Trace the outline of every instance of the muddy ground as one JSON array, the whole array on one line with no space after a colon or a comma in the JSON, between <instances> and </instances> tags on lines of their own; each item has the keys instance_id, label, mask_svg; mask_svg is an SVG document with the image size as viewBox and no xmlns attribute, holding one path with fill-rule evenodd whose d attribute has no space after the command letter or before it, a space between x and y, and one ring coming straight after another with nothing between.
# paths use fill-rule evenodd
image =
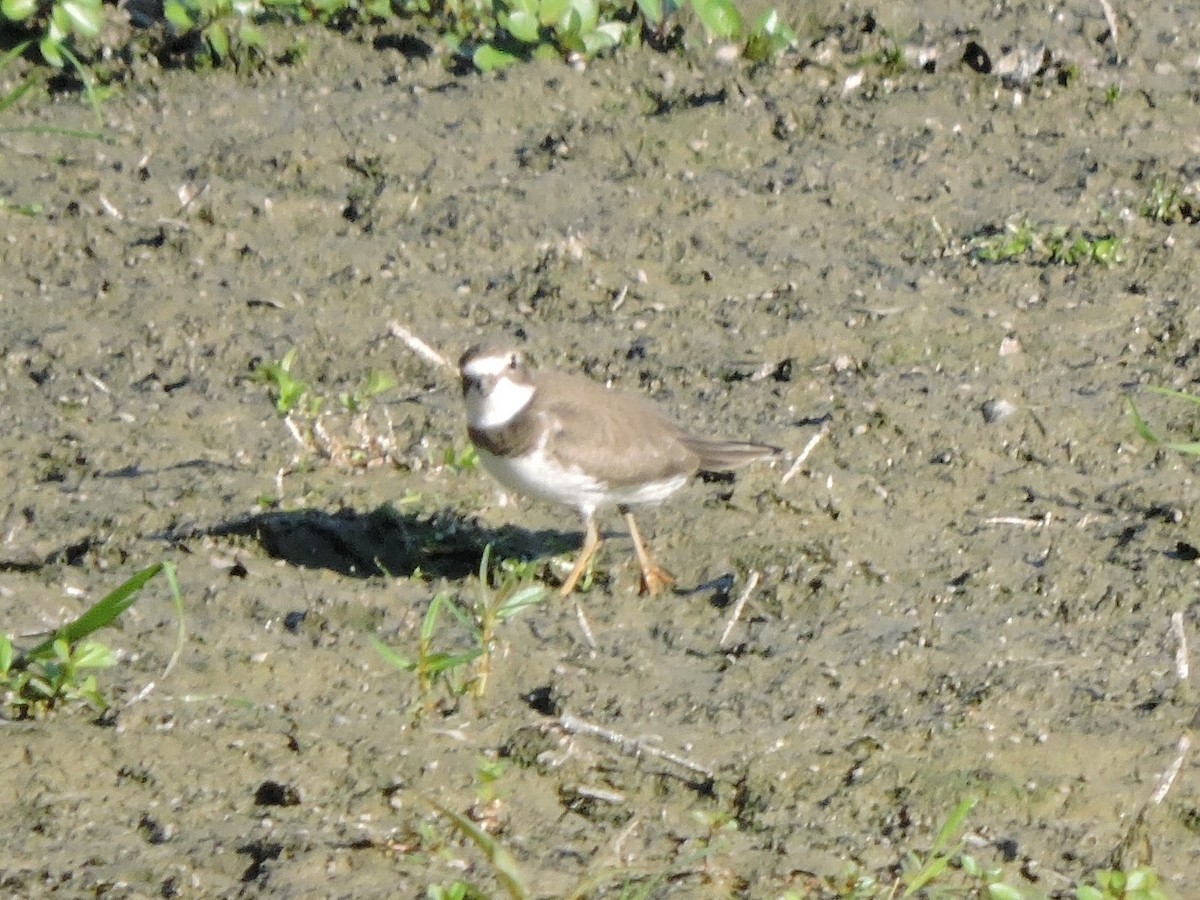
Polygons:
<instances>
[{"instance_id":1,"label":"muddy ground","mask_svg":"<svg viewBox=\"0 0 1200 900\"><path fill-rule=\"evenodd\" d=\"M497 895L497 870L421 797L477 819L512 853L534 895L553 897L604 871L594 897L642 887L655 897L818 895L849 870L889 880L906 851L926 849L960 800L980 798L967 823L972 853L1030 892L1063 893L1109 861L1152 862L1175 897L1200 896L1200 787L1192 754L1159 805L1149 801L1195 716L1169 619L1176 612L1197 643L1195 462L1139 441L1122 404L1135 394L1156 426L1186 438L1196 432L1194 409L1140 391L1151 384L1195 389L1200 374L1195 225L1141 215L1156 178L1183 189L1197 178L1200 34L1167 5L1120 13L1115 49L1098 3L893 7L786 8L803 48L779 66L753 70L703 49L682 56L634 50L584 68L530 64L497 77L454 76L434 60L403 56L395 29L355 40L312 30L304 60L258 73L169 71L143 62L104 101L102 139L60 131L95 127L77 95L21 104L0 118L0 340L2 364L0 628L21 635L54 627L154 560L174 561L185 594L188 639L177 668L162 679L176 625L160 583L104 638L123 655L101 678L114 708L2 723L4 816L0 884L10 896L413 896L461 878ZM515 340L539 361L646 393L686 424L800 449L825 434L787 483L788 462L693 486L641 522L680 591L651 603L638 597L628 542L615 515L593 589L576 602L547 601L503 625L482 702L437 689L423 703L415 679L381 660L371 635L410 655L432 596L475 599L480 553L528 560L550 586L580 537L572 512L504 496L482 471L443 463L467 445L455 384L389 330L395 321L452 358L477 339ZM1117 264L979 261L970 239L1021 222L1123 241ZM326 405L321 438L300 414L295 440L254 370L296 348L295 372ZM969 37L991 56L1045 42L1042 73L1020 84L958 63ZM369 404L363 439L338 403L376 370L397 383ZM933 71L872 61L889 36L942 50ZM465 650L464 628L444 616L435 649ZM736 600L756 572L759 580L723 645ZM490 785L479 767L499 759L503 770ZM579 721L625 736L614 744Z\"/></svg>"}]
</instances>

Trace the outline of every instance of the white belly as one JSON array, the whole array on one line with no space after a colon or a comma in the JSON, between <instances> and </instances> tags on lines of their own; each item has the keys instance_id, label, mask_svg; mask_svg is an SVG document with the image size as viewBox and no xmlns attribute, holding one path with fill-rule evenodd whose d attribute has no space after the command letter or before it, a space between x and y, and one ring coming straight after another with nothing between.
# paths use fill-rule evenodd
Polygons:
<instances>
[{"instance_id":1,"label":"white belly","mask_svg":"<svg viewBox=\"0 0 1200 900\"><path fill-rule=\"evenodd\" d=\"M681 475L645 484L615 489L574 467L563 467L538 452L519 458L499 457L478 448L478 457L487 471L502 484L519 493L540 499L573 507L586 517L603 506L653 504L659 503L678 490L686 483L688 477Z\"/></svg>"}]
</instances>

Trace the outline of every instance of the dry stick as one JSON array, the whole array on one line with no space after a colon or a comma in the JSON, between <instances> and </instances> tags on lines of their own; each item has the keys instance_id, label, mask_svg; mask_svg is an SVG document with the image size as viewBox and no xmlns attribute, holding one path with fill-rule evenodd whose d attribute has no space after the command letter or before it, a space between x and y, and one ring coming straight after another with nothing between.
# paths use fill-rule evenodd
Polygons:
<instances>
[{"instance_id":1,"label":"dry stick","mask_svg":"<svg viewBox=\"0 0 1200 900\"><path fill-rule=\"evenodd\" d=\"M1181 682L1186 683L1189 678L1190 670L1189 655L1186 634L1184 626L1183 612L1174 612L1171 617L1171 622L1177 643L1176 655L1175 659L1177 676Z\"/></svg>"},{"instance_id":2,"label":"dry stick","mask_svg":"<svg viewBox=\"0 0 1200 900\"><path fill-rule=\"evenodd\" d=\"M828 432L829 428L828 423L812 437L788 470L782 477L780 484L785 484L796 475L816 446Z\"/></svg>"},{"instance_id":3,"label":"dry stick","mask_svg":"<svg viewBox=\"0 0 1200 900\"><path fill-rule=\"evenodd\" d=\"M1119 38L1117 17L1114 9L1108 0L1099 0L1112 40L1118 63L1121 63L1121 55L1118 44Z\"/></svg>"},{"instance_id":4,"label":"dry stick","mask_svg":"<svg viewBox=\"0 0 1200 900\"><path fill-rule=\"evenodd\" d=\"M578 623L593 656L597 653L597 645L589 622L584 611L582 604L576 601L575 605Z\"/></svg>"},{"instance_id":5,"label":"dry stick","mask_svg":"<svg viewBox=\"0 0 1200 900\"><path fill-rule=\"evenodd\" d=\"M393 321L388 324L388 335L399 339L413 352L427 362L444 369L451 369L452 365L443 355L426 342L403 326L397 321Z\"/></svg>"},{"instance_id":6,"label":"dry stick","mask_svg":"<svg viewBox=\"0 0 1200 900\"><path fill-rule=\"evenodd\" d=\"M1031 518L1012 516L1004 516L990 517L983 520L983 523L989 525L1014 525L1028 529L1041 528L1049 524L1052 516L1048 513L1039 518Z\"/></svg>"},{"instance_id":7,"label":"dry stick","mask_svg":"<svg viewBox=\"0 0 1200 900\"><path fill-rule=\"evenodd\" d=\"M760 578L760 572L751 569L746 586L736 602L734 608L718 643L718 648L724 648L731 632L739 620L746 605Z\"/></svg>"},{"instance_id":8,"label":"dry stick","mask_svg":"<svg viewBox=\"0 0 1200 900\"><path fill-rule=\"evenodd\" d=\"M599 737L619 747L623 754L635 757L644 755L666 760L710 780L715 777L711 770L683 756L648 745L644 739L633 739L612 730L593 724L567 713L562 713L558 720L559 726L569 733Z\"/></svg>"}]
</instances>

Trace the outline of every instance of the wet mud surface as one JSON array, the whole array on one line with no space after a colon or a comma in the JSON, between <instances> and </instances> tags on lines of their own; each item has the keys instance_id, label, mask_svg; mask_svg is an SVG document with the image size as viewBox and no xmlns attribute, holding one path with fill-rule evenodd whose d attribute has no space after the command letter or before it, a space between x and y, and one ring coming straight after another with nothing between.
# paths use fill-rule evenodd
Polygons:
<instances>
[{"instance_id":1,"label":"wet mud surface","mask_svg":"<svg viewBox=\"0 0 1200 900\"><path fill-rule=\"evenodd\" d=\"M927 848L957 802L974 796L972 853L1049 895L1110 862L1152 861L1177 897L1200 893L1200 792L1190 754L1162 803L1147 805L1196 711L1177 669L1172 613L1196 633L1195 463L1143 444L1128 426L1123 397L1151 384L1194 389L1200 373L1196 226L1141 215L1155 178L1183 187L1197 178L1197 37L1164 6L1124 19L1117 64L1099 7L1081 3L1048 12L1025 5L933 12L899 7L883 25L912 42L961 47L963 29L991 53L1043 41L1063 71L1020 86L942 58L933 72L860 62L882 42L860 11L825 8L802 29L805 64L763 69L635 51L585 68L528 65L496 78L454 77L432 64L316 32L304 63L255 76L145 70L105 102L103 141L43 131L2 133L0 335L2 349L0 627L17 635L52 628L152 561L174 560L185 593L188 640L178 667L162 680L175 622L159 584L105 638L123 657L100 677L115 705L101 724L82 710L1 724L5 815L0 884L12 896L413 896L461 877L497 894L496 870L421 798L473 817L511 851L537 896L561 896L591 874L618 871L593 894L615 896L649 874L653 896L777 896L858 867L884 877L909 849ZM436 692L426 713L414 677L387 666L370 636L411 655L432 596L475 598L480 554L537 561L548 584L581 538L572 512L503 496L482 471L444 464L466 441L456 385L395 335L394 321L452 358L476 340L515 339L539 361L647 394L688 426L800 449L825 433L790 481L787 462L692 486L640 521L661 563L678 576L678 594L645 601L616 515L592 591L578 595L595 647L571 602L550 600L503 624L483 701ZM1024 221L1123 239L1119 264L985 263L970 253L970 238ZM295 348L294 372L326 400L325 439L297 444L254 370ZM90 113L72 97L5 121L22 127L89 128ZM337 403L376 370L397 384L371 401L361 433ZM1192 408L1139 393L1156 427L1194 435ZM465 650L462 628L443 617L445 651ZM737 599L756 572L759 581L722 644ZM478 770L495 759L505 766L489 787Z\"/></svg>"}]
</instances>

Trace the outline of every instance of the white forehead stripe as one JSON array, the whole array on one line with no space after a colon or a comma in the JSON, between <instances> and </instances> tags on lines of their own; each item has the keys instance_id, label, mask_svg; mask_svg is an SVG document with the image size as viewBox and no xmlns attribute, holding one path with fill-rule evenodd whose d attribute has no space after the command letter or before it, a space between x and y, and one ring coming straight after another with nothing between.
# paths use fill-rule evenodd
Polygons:
<instances>
[{"instance_id":1,"label":"white forehead stripe","mask_svg":"<svg viewBox=\"0 0 1200 900\"><path fill-rule=\"evenodd\" d=\"M511 361L511 354L502 354L476 357L472 359L463 366L463 373L472 378L480 378L498 375L508 369Z\"/></svg>"}]
</instances>

